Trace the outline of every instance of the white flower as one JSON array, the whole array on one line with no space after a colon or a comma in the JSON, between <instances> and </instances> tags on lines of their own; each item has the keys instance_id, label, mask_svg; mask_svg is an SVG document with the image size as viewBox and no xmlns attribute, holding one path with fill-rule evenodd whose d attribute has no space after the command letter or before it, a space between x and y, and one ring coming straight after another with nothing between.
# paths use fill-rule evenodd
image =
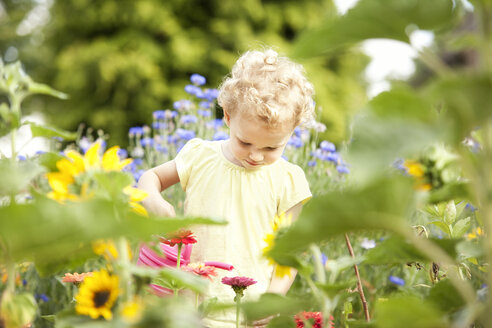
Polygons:
<instances>
[{"instance_id":1,"label":"white flower","mask_svg":"<svg viewBox=\"0 0 492 328\"><path fill-rule=\"evenodd\" d=\"M364 238L360 245L361 245L362 248L367 249L371 249L375 247L376 246L376 242L373 240L372 239L370 240L366 238Z\"/></svg>"}]
</instances>

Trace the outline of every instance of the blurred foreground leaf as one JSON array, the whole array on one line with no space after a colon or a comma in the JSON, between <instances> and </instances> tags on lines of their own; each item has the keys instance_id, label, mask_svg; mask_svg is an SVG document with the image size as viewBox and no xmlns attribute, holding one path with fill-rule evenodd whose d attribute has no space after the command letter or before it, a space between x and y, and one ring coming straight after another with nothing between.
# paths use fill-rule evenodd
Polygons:
<instances>
[{"instance_id":1,"label":"blurred foreground leaf","mask_svg":"<svg viewBox=\"0 0 492 328\"><path fill-rule=\"evenodd\" d=\"M11 195L20 193L22 191L26 191L32 179L43 172L44 168L28 160L24 161L14 162L9 158L0 158L0 180L2 181L0 184L0 195Z\"/></svg>"},{"instance_id":2,"label":"blurred foreground leaf","mask_svg":"<svg viewBox=\"0 0 492 328\"><path fill-rule=\"evenodd\" d=\"M291 317L293 321L293 316L299 312L304 311L312 306L312 300L306 300L294 299L279 295L280 294L264 293L257 302L252 302L244 303L243 306L245 314L249 321L261 319L273 315L279 314L283 316Z\"/></svg>"},{"instance_id":3,"label":"blurred foreground leaf","mask_svg":"<svg viewBox=\"0 0 492 328\"><path fill-rule=\"evenodd\" d=\"M57 137L62 138L67 141L75 140L77 138L77 134L72 132L70 132L53 127L38 124L30 122L28 123L31 129L32 137L43 137L50 138Z\"/></svg>"},{"instance_id":4,"label":"blurred foreground leaf","mask_svg":"<svg viewBox=\"0 0 492 328\"><path fill-rule=\"evenodd\" d=\"M327 20L325 24L315 30L311 30L299 38L292 53L292 57L311 57L323 54L348 44L355 43L368 39L379 38L385 38L409 42L408 27L412 26L414 29L431 30L438 29L452 22L457 10L453 10L453 0L436 0L432 1L420 0L360 0L355 7L335 21Z\"/></svg>"},{"instance_id":5,"label":"blurred foreground leaf","mask_svg":"<svg viewBox=\"0 0 492 328\"><path fill-rule=\"evenodd\" d=\"M295 251L305 248L312 243L317 243L333 236L352 231L382 229L397 230L404 224L404 220L411 208L414 193L411 181L405 177L395 176L377 180L368 185L361 188L353 187L344 191L334 191L319 197L313 198L305 207L299 219L287 231L276 238L271 254L274 259L279 260Z\"/></svg>"}]
</instances>

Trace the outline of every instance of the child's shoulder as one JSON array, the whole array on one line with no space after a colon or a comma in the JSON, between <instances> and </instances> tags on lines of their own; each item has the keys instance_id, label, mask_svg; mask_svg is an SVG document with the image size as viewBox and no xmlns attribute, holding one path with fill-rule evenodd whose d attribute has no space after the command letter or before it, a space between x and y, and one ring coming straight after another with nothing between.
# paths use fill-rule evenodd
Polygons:
<instances>
[{"instance_id":1,"label":"child's shoulder","mask_svg":"<svg viewBox=\"0 0 492 328\"><path fill-rule=\"evenodd\" d=\"M305 174L302 168L298 165L290 162L283 158L279 158L281 159L277 160L272 168L272 171L282 175L289 174L287 175L301 176L301 177L305 175Z\"/></svg>"},{"instance_id":2,"label":"child's shoulder","mask_svg":"<svg viewBox=\"0 0 492 328\"><path fill-rule=\"evenodd\" d=\"M193 138L186 143L178 153L178 157L181 153L181 155L188 154L196 156L202 156L205 154L211 154L216 153L219 146L218 141L213 141L205 140L198 138Z\"/></svg>"}]
</instances>

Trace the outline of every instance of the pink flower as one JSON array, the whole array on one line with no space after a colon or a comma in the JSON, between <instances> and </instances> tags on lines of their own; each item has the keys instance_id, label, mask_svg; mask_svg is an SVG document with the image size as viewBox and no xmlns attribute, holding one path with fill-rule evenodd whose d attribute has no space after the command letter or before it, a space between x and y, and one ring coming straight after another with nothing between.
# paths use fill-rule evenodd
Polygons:
<instances>
[{"instance_id":1,"label":"pink flower","mask_svg":"<svg viewBox=\"0 0 492 328\"><path fill-rule=\"evenodd\" d=\"M254 284L258 282L250 278L246 277L241 277L237 276L235 277L226 277L222 278L221 282L224 284L229 285L234 288L234 287L243 288L243 289L248 287L249 286Z\"/></svg>"},{"instance_id":2,"label":"pink flower","mask_svg":"<svg viewBox=\"0 0 492 328\"><path fill-rule=\"evenodd\" d=\"M183 270L194 273L194 274L207 278L212 281L212 276L217 276L217 273L215 267L210 266L199 263L191 263L186 266L183 267Z\"/></svg>"},{"instance_id":3,"label":"pink flower","mask_svg":"<svg viewBox=\"0 0 492 328\"><path fill-rule=\"evenodd\" d=\"M212 266L220 269L230 271L235 268L233 266L233 265L221 262L213 261L204 262L204 264L208 266Z\"/></svg>"},{"instance_id":4,"label":"pink flower","mask_svg":"<svg viewBox=\"0 0 492 328\"><path fill-rule=\"evenodd\" d=\"M185 230L182 229L170 234L167 238L163 237L159 238L161 242L168 245L173 246L177 244L184 244L184 245L197 243L197 241L190 230Z\"/></svg>"},{"instance_id":5,"label":"pink flower","mask_svg":"<svg viewBox=\"0 0 492 328\"><path fill-rule=\"evenodd\" d=\"M62 279L62 282L66 282L75 283L77 284L82 282L86 276L92 276L93 273L91 272L87 272L85 273L72 273L74 274L69 273L65 273L65 275Z\"/></svg>"},{"instance_id":6,"label":"pink flower","mask_svg":"<svg viewBox=\"0 0 492 328\"><path fill-rule=\"evenodd\" d=\"M311 326L314 328L323 328L323 317L321 312L303 312L294 316L294 319L296 323L296 328L304 328L306 322L311 322ZM333 318L334 317L330 316L330 328L333 328L333 321L332 323ZM313 319L312 321L309 319Z\"/></svg>"}]
</instances>

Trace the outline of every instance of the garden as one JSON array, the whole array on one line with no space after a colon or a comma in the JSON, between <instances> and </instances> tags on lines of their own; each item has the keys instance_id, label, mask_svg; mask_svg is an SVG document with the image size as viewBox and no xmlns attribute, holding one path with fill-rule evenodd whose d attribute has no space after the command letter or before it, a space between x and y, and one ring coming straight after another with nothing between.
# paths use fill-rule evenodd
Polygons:
<instances>
[{"instance_id":1,"label":"garden","mask_svg":"<svg viewBox=\"0 0 492 328\"><path fill-rule=\"evenodd\" d=\"M329 126L317 120L296 128L282 156L305 171L313 196L294 223L283 216L272 218L272 231L264 237L263 257L276 267L275 274L288 275L295 268L297 277L286 296L266 292L256 301L241 301L256 278L240 276L228 262L191 263L190 252L201 244L193 234L193 224L224 225L228 222L221 218L183 216L184 193L178 183L161 194L176 207L177 217L159 217L147 212L140 202L148 195L135 187L143 171L174 158L190 139L223 140L230 138L217 103L218 85L213 85L199 72L187 75L188 81L178 86L186 95L154 109L144 123L121 133L127 136L127 146L108 145L108 135L88 129L76 132L28 120L22 109L28 98L51 97L62 104L70 95L31 78L21 62L0 62L0 136L10 138L10 156L0 156L0 327L202 327L202 319L216 311L232 308L237 314L237 326L263 318L270 317L269 327L490 327L492 299L488 290L492 280L489 264L492 257L492 170L492 3L485 1L361 0L345 14L306 31L295 40L290 56L297 60L320 60L339 50L357 47L363 40L383 38L409 43L412 33L420 29L434 32L434 46L419 50L421 79L394 82L389 89L367 101L349 123L350 137L337 143L323 139ZM19 154L16 144L20 127L29 128L33 138L45 138L50 148L28 156ZM230 303L222 303L203 297L210 280L231 286ZM316 89L317 94L329 91Z\"/></svg>"}]
</instances>

